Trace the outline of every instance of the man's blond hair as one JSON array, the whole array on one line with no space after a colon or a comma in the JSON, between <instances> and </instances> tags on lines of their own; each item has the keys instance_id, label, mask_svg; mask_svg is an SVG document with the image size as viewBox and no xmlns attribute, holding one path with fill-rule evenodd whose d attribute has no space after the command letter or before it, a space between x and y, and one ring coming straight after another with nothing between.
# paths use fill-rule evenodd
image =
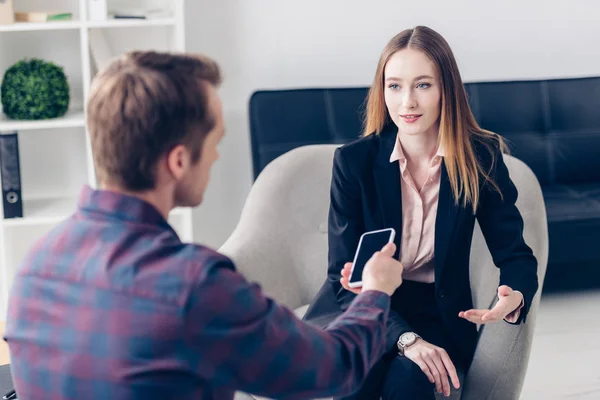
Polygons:
<instances>
[{"instance_id":1,"label":"man's blond hair","mask_svg":"<svg viewBox=\"0 0 600 400\"><path fill-rule=\"evenodd\" d=\"M98 179L102 182L109 182L133 191L140 191L155 188L155 169L158 159L177 145L184 144L191 150L194 163L199 159L204 138L215 126L215 116L209 114L207 85L219 86L221 79L219 67L214 61L204 56L196 55L136 51L127 54L118 59L94 78L88 102L87 119Z\"/></svg>"}]
</instances>

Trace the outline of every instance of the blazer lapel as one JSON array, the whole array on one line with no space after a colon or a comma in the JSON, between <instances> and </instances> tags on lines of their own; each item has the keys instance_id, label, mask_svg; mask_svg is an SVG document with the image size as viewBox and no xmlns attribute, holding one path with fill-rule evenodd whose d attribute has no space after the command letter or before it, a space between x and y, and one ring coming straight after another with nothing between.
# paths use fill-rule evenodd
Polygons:
<instances>
[{"instance_id":1,"label":"blazer lapel","mask_svg":"<svg viewBox=\"0 0 600 400\"><path fill-rule=\"evenodd\" d=\"M396 136L395 132L389 131L385 131L380 134L380 145L373 173L380 208L383 215L384 228L394 228L396 232L395 240L394 241L397 247L395 257L398 258L400 247L402 232L402 203L400 173L398 161L391 163L390 158L395 142Z\"/></svg>"},{"instance_id":2,"label":"blazer lapel","mask_svg":"<svg viewBox=\"0 0 600 400\"><path fill-rule=\"evenodd\" d=\"M436 280L437 283L440 276L441 277L450 245L452 242L456 220L460 206L456 205L450 184L445 163L442 163L439 197L437 213L435 225L435 237L434 246L435 260L434 264Z\"/></svg>"}]
</instances>

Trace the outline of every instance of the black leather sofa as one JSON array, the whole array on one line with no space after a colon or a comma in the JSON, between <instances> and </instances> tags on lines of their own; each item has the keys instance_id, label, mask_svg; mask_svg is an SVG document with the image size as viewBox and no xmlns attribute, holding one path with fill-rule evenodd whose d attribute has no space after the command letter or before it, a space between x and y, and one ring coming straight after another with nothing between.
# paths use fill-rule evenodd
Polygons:
<instances>
[{"instance_id":1,"label":"black leather sofa","mask_svg":"<svg viewBox=\"0 0 600 400\"><path fill-rule=\"evenodd\" d=\"M542 186L548 216L550 247L547 285L568 287L569 285L600 286L600 188L600 77L587 78L500 82L478 82L465 84L471 106L477 120L482 127L500 134L510 141L512 154L526 163L535 173ZM368 87L352 88L273 90L255 92L250 99L250 127L254 177L273 159L295 147L312 144L340 144L356 139L361 131L361 118Z\"/></svg>"}]
</instances>

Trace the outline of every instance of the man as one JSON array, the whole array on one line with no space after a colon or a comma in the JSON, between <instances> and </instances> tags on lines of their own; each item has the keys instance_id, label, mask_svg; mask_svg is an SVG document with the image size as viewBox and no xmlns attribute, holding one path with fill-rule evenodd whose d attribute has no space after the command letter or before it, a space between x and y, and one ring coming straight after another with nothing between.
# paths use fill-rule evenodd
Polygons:
<instances>
[{"instance_id":1,"label":"man","mask_svg":"<svg viewBox=\"0 0 600 400\"><path fill-rule=\"evenodd\" d=\"M395 250L393 244L374 256L365 269L363 292L327 332L299 321L291 312L264 297L258 285L247 283L226 257L202 246L182 243L167 222L168 212L175 207L200 205L209 177L209 172L218 155L217 146L224 133L222 110L216 89L221 79L217 64L204 57L135 51L116 61L94 79L88 105L88 125L100 190L83 189L76 213L38 242L27 256L15 280L11 296L6 337L10 347L15 385L21 399L232 399L235 389L275 398L308 398L347 394L357 389L371 367L383 355L390 296L401 283L402 265L391 258Z\"/></svg>"}]
</instances>

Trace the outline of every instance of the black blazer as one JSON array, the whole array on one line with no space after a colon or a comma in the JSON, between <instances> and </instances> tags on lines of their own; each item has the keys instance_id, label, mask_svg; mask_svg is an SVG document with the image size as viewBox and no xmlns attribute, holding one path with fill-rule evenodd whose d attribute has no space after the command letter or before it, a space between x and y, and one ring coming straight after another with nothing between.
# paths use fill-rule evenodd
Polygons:
<instances>
[{"instance_id":1,"label":"black blazer","mask_svg":"<svg viewBox=\"0 0 600 400\"><path fill-rule=\"evenodd\" d=\"M436 298L444 323L444 328L451 332L460 358L468 365L472 359L477 341L476 325L458 317L459 312L473 308L470 288L469 261L475 217L479 223L496 266L500 268L500 285L506 285L523 293L524 305L517 323L525 322L532 299L538 289L537 260L523 238L523 220L515 204L518 194L497 145L491 145L495 152L495 162L493 166L490 149L482 143L475 143L475 151L487 172L491 166L491 177L499 187L504 198L489 185L480 184L480 202L476 216L470 206L466 208L455 203L445 166L442 167L437 216L435 227L434 261ZM362 138L335 150L331 187L328 235L329 240L328 277L304 318L323 328L347 308L356 295L344 289L340 283L340 272L346 262L352 262L361 234L368 231L392 227L396 230L397 259L400 247L402 223L400 174L398 161L391 164L389 160L395 143L397 131L392 124L380 134ZM392 296L392 307L388 321L387 350L394 349L399 335L413 330L394 309L394 296Z\"/></svg>"}]
</instances>

